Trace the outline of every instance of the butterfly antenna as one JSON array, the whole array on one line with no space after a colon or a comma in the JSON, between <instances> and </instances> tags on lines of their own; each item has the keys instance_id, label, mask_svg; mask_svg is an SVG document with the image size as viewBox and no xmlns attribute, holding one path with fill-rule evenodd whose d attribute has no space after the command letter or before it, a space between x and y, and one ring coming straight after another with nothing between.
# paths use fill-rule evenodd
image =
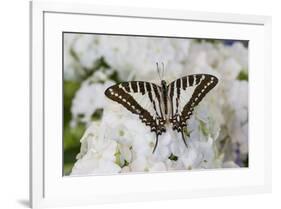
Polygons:
<instances>
[{"instance_id":1,"label":"butterfly antenna","mask_svg":"<svg viewBox=\"0 0 281 209\"><path fill-rule=\"evenodd\" d=\"M164 78L164 71L165 67L164 69L164 63L162 61L162 70L163 68L162 73L162 78Z\"/></svg>"},{"instance_id":2,"label":"butterfly antenna","mask_svg":"<svg viewBox=\"0 0 281 209\"><path fill-rule=\"evenodd\" d=\"M159 67L158 62L156 62L157 70L158 75L161 82L160 70Z\"/></svg>"}]
</instances>

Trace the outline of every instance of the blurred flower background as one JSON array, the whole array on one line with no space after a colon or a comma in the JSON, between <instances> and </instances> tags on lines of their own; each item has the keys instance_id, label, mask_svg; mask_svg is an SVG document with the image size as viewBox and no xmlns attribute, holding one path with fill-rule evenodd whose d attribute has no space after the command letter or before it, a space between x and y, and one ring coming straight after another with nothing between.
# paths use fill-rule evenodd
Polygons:
<instances>
[{"instance_id":1,"label":"blurred flower background","mask_svg":"<svg viewBox=\"0 0 281 209\"><path fill-rule=\"evenodd\" d=\"M244 41L222 40L166 38L88 34L64 33L64 175L71 175L110 174L128 172L139 172L202 169L244 167L248 167L248 42ZM208 73L219 77L219 83L203 100L195 110L187 126L191 136L187 138L188 148L184 146L180 135L170 129L160 136L156 152L152 154L155 141L155 134L150 132L150 128L141 123L137 116L132 114L120 105L106 98L104 92L107 87L122 81L140 80L149 81L159 84L159 79L156 69L156 62L163 62L165 66L165 79L168 83L182 76L195 73Z\"/></svg>"}]
</instances>

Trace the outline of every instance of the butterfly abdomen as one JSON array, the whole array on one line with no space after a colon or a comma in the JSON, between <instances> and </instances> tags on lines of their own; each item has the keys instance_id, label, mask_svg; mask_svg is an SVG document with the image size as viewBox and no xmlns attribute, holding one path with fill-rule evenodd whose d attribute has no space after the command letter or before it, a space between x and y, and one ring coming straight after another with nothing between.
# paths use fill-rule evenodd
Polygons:
<instances>
[{"instance_id":1,"label":"butterfly abdomen","mask_svg":"<svg viewBox=\"0 0 281 209\"><path fill-rule=\"evenodd\" d=\"M164 106L164 110L166 116L168 113L168 107L167 103L168 97L168 90L167 85L165 80L163 80L161 81L162 93L163 100Z\"/></svg>"}]
</instances>

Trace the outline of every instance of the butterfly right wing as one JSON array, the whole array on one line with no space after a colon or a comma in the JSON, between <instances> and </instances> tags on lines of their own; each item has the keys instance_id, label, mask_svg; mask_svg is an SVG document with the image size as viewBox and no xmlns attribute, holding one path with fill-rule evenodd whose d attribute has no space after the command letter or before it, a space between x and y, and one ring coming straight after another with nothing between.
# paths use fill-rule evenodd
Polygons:
<instances>
[{"instance_id":1,"label":"butterfly right wing","mask_svg":"<svg viewBox=\"0 0 281 209\"><path fill-rule=\"evenodd\" d=\"M141 81L132 81L130 82L124 82L114 85L110 87L105 91L105 95L110 99L120 104L132 113L139 115L140 120L146 125L150 127L151 132L155 132L157 137L166 131L165 125L165 121L162 108L163 100L161 96L161 87L153 83Z\"/></svg>"},{"instance_id":2,"label":"butterfly right wing","mask_svg":"<svg viewBox=\"0 0 281 209\"><path fill-rule=\"evenodd\" d=\"M216 86L218 82L218 78L212 75L206 74L195 74L180 78L170 83L168 87L168 96L170 100L171 108L170 119L169 119L173 126L173 129L182 134L182 137L185 144L187 146L186 142L184 138L184 133L183 129L186 127L188 119L190 118L195 108L205 96L208 92Z\"/></svg>"},{"instance_id":3,"label":"butterfly right wing","mask_svg":"<svg viewBox=\"0 0 281 209\"><path fill-rule=\"evenodd\" d=\"M171 104L171 110L170 121L173 125L173 129L180 132L185 125L186 127L186 121L190 118L192 114L194 109L211 89L212 89L216 86L218 82L218 78L212 75L206 74L195 74L180 78L170 83L168 87L168 93Z\"/></svg>"}]
</instances>

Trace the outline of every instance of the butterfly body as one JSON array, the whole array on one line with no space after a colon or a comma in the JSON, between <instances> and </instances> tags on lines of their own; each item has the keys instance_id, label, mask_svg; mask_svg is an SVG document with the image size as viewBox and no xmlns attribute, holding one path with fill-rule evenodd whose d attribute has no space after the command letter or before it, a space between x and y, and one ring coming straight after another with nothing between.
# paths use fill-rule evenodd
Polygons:
<instances>
[{"instance_id":1,"label":"butterfly body","mask_svg":"<svg viewBox=\"0 0 281 209\"><path fill-rule=\"evenodd\" d=\"M164 110L166 117L168 113L168 104L167 106L168 102L168 94L167 96L168 90L167 85L165 80L162 80L161 83L163 100L164 100L164 108L165 112Z\"/></svg>"},{"instance_id":2,"label":"butterfly body","mask_svg":"<svg viewBox=\"0 0 281 209\"><path fill-rule=\"evenodd\" d=\"M165 80L161 80L161 86L150 82L142 81L134 81L124 82L111 86L105 91L105 95L110 99L120 104L132 113L138 115L141 121L146 125L150 127L151 132L155 132L156 136L156 142L153 151L154 152L157 146L158 140L158 136L165 132L166 132L167 124L172 124L172 129L180 133L185 144L187 147L187 145L184 135L184 129L187 125L187 121L191 116L194 109L209 91L216 86L218 80L215 76L207 74L195 74L182 77L172 82L167 85Z\"/></svg>"}]
</instances>

